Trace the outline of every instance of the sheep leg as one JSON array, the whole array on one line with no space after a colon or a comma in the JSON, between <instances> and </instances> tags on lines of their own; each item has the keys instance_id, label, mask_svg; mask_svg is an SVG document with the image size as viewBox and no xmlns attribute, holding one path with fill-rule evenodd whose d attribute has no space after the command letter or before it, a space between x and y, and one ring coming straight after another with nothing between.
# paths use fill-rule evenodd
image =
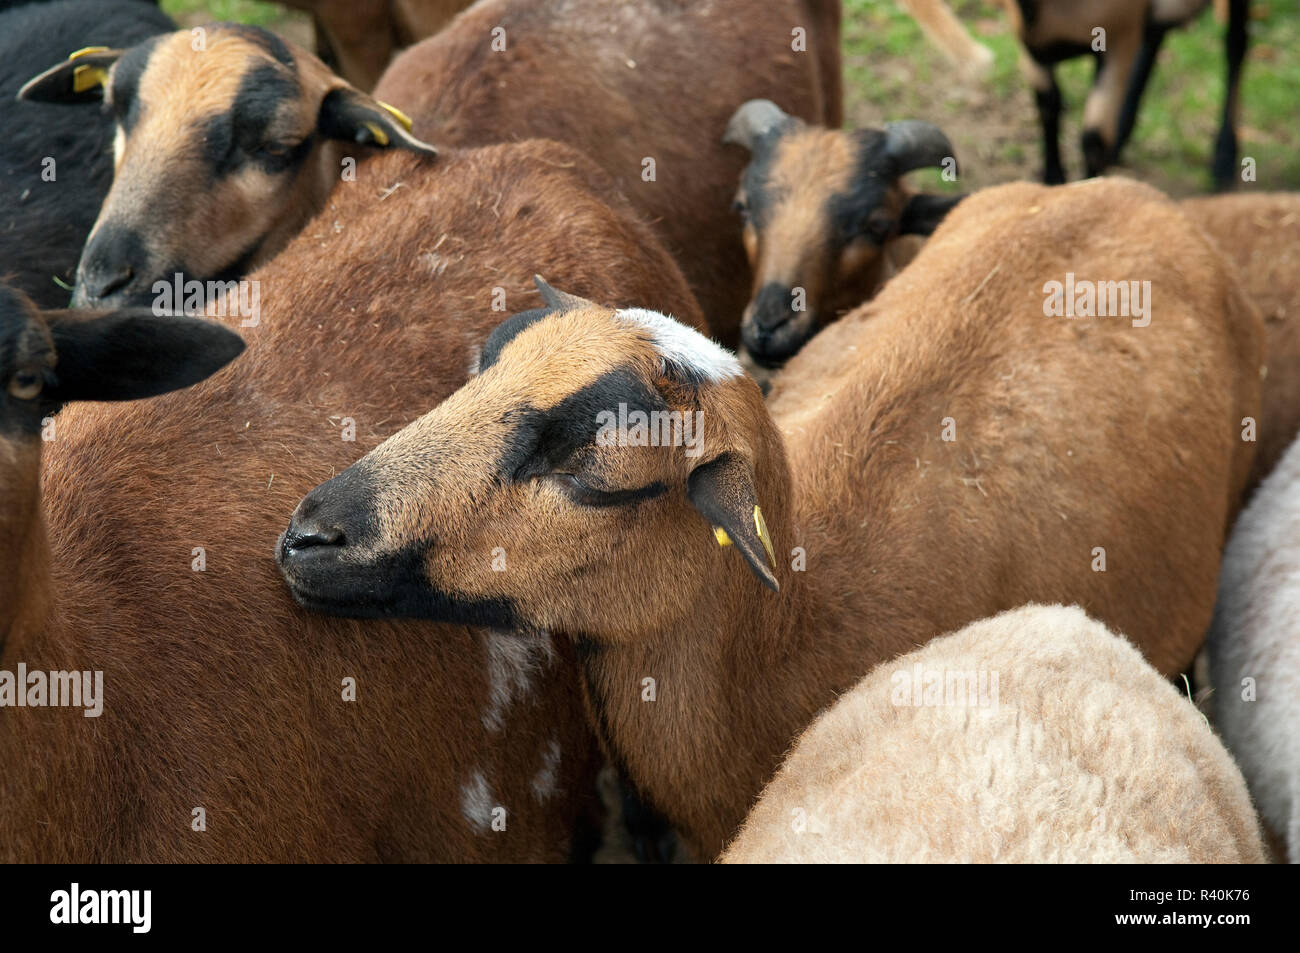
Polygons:
<instances>
[{"instance_id":1,"label":"sheep leg","mask_svg":"<svg viewBox=\"0 0 1300 953\"><path fill-rule=\"evenodd\" d=\"M1108 48L1099 57L1095 80L1085 105L1082 142L1087 177L1099 176L1114 161L1118 147L1118 135L1121 106L1138 58L1141 44L1136 36L1112 36Z\"/></svg>"},{"instance_id":2,"label":"sheep leg","mask_svg":"<svg viewBox=\"0 0 1300 953\"><path fill-rule=\"evenodd\" d=\"M1169 30L1168 26L1149 21L1144 29L1143 41L1122 108L1112 158L1117 161L1134 128L1138 110L1163 41Z\"/></svg>"},{"instance_id":3,"label":"sheep leg","mask_svg":"<svg viewBox=\"0 0 1300 953\"><path fill-rule=\"evenodd\" d=\"M1062 98L1052 67L1040 61L1027 50L1022 50L1022 68L1034 90L1042 134L1044 168L1043 180L1046 185L1061 184L1065 182L1065 174L1061 159L1059 142L1060 134L1060 119L1063 106Z\"/></svg>"},{"instance_id":4,"label":"sheep leg","mask_svg":"<svg viewBox=\"0 0 1300 953\"><path fill-rule=\"evenodd\" d=\"M1247 24L1249 9L1249 0L1230 0L1225 45L1227 61L1227 74L1223 120L1216 143L1213 165L1213 173L1216 191L1225 191L1231 189L1235 183L1237 175L1237 145L1236 127L1239 108L1239 82L1248 41Z\"/></svg>"}]
</instances>

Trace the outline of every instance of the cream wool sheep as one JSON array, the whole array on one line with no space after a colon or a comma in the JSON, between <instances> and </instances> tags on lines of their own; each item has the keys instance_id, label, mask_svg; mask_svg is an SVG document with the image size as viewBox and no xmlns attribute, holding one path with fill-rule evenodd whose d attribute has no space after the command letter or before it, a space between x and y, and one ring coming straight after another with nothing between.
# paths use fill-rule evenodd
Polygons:
<instances>
[{"instance_id":1,"label":"cream wool sheep","mask_svg":"<svg viewBox=\"0 0 1300 953\"><path fill-rule=\"evenodd\" d=\"M800 862L1042 862L1149 863L1262 862L1265 858L1260 830L1241 774L1198 712L1129 645L1075 607L1031 605L980 621L876 668L806 730L720 860L725 863ZM970 680L966 704L931 704L934 682L957 674Z\"/></svg>"},{"instance_id":2,"label":"cream wool sheep","mask_svg":"<svg viewBox=\"0 0 1300 953\"><path fill-rule=\"evenodd\" d=\"M1300 441L1296 441L1258 490L1236 524L1224 556L1214 623L1208 644L1216 724L1239 763L1266 823L1286 841L1289 862L1300 863Z\"/></svg>"}]
</instances>

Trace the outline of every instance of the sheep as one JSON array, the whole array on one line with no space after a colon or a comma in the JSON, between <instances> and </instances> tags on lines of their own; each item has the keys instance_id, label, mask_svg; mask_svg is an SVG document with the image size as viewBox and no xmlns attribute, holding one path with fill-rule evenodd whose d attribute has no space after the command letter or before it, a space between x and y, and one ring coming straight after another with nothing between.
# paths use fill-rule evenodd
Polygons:
<instances>
[{"instance_id":1,"label":"sheep","mask_svg":"<svg viewBox=\"0 0 1300 953\"><path fill-rule=\"evenodd\" d=\"M1264 318L1266 341L1261 413L1258 423L1258 449L1249 488L1254 488L1274 467L1300 431L1300 193L1252 193L1192 198L1180 202L1180 209L1202 228L1235 267L1245 290Z\"/></svg>"},{"instance_id":2,"label":"sheep","mask_svg":"<svg viewBox=\"0 0 1300 953\"><path fill-rule=\"evenodd\" d=\"M446 150L434 164L402 150L377 156L369 180L343 190L276 259L246 279L260 289L261 313L220 318L245 336L248 351L225 372L187 391L132 405L77 404L61 414L45 455L44 502L57 604L9 635L0 668L103 670L107 701L91 729L29 708L6 711L0 723L0 859L56 861L558 861L581 849L599 761L581 706L571 645L542 633L516 634L421 623L359 623L305 614L287 597L270 556L285 514L303 493L463 383L504 306L526 307L534 296L527 277L544 263L590 293L654 302L700 328L704 323L679 271L622 199L595 191L600 172L571 148L531 141L474 150ZM207 831L192 829L202 808Z\"/></svg>"},{"instance_id":3,"label":"sheep","mask_svg":"<svg viewBox=\"0 0 1300 953\"><path fill-rule=\"evenodd\" d=\"M109 149L113 134L111 119L96 113L81 115L39 104L14 102L20 86L34 73L78 48L101 44L130 45L175 28L169 18L152 5L135 0L63 0L0 10L0 142L6 144L0 156L0 273L45 309L67 305L73 273L83 244L113 177Z\"/></svg>"},{"instance_id":4,"label":"sheep","mask_svg":"<svg viewBox=\"0 0 1300 953\"><path fill-rule=\"evenodd\" d=\"M718 140L736 103L753 96L777 96L791 112L816 123L839 124L838 4L822 0L785 0L756 7L744 0L666 7L655 0L610 5L602 0L489 0L462 14L451 28L406 51L389 69L374 95L411 113L416 141L376 101L340 84L314 57L260 30L208 27L207 52L194 52L188 32L127 55L109 74L109 89L120 106L133 101L127 78L153 90L153 105L124 137L123 162L78 271L78 301L108 304L148 300L153 283L181 271L194 280L229 278L267 261L336 188L352 187L339 179L339 143L328 136L368 136L366 123L380 123L391 142L421 152L423 140L440 145L476 146L531 136L565 141L591 156L655 229L686 275L717 336L734 342L748 286L743 253L727 203L743 158ZM187 154L224 109L250 137L249 147L288 153L209 184L206 163ZM255 133L266 124L267 101L278 100L269 136ZM335 116L330 104L345 94L349 117ZM284 59L295 64L296 81L284 83ZM53 78L30 91L51 95ZM354 169L359 181L367 176L364 162ZM242 108L235 91L250 90ZM325 134L302 139L314 125ZM492 52L499 35L507 50Z\"/></svg>"},{"instance_id":5,"label":"sheep","mask_svg":"<svg viewBox=\"0 0 1300 953\"><path fill-rule=\"evenodd\" d=\"M1097 62L1097 71L1085 107L1082 147L1087 177L1096 176L1115 163L1134 126L1138 106L1164 37L1170 30L1190 22L1209 5L1210 0L1104 0L1083 5L1072 0L1001 0L1021 45L1021 66L1033 90L1042 128L1045 183L1058 184L1067 180L1058 145L1062 98L1052 70L1063 59L1092 54ZM1226 91L1223 116L1212 159L1212 173L1216 189L1229 190L1237 178L1237 139L1235 131L1241 71L1247 49L1249 0L1229 0L1225 39Z\"/></svg>"},{"instance_id":6,"label":"sheep","mask_svg":"<svg viewBox=\"0 0 1300 953\"><path fill-rule=\"evenodd\" d=\"M156 297L155 284L179 273L194 281L231 280L268 261L324 204L344 172L356 177L354 147L399 148L431 157L437 150L410 135L405 115L348 85L310 54L264 30L233 24L204 26L200 43L188 29L157 37L126 50L92 50L50 68L24 85L19 95L28 101L67 104L106 102L117 128L114 150L117 172L78 262L73 303L82 308L147 304Z\"/></svg>"},{"instance_id":7,"label":"sheep","mask_svg":"<svg viewBox=\"0 0 1300 953\"><path fill-rule=\"evenodd\" d=\"M0 654L11 632L26 627L48 602L49 550L40 523L40 465L42 437L53 426L52 415L73 401L120 401L150 397L189 386L209 376L238 356L245 346L239 335L215 323L188 317L156 316L144 309L95 314L64 311L40 311L21 290L0 283L0 377L6 392L0 411L0 480L6 504L0 509ZM0 673L0 704L15 706L14 691L27 692L27 684L13 685L11 671Z\"/></svg>"},{"instance_id":8,"label":"sheep","mask_svg":"<svg viewBox=\"0 0 1300 953\"><path fill-rule=\"evenodd\" d=\"M742 220L743 244L753 273L752 296L742 315L740 334L745 353L761 368L777 368L825 324L866 301L916 253L904 236L929 235L961 197L914 193L900 182L903 175L917 168L955 164L954 148L939 127L917 120L888 123L883 129L839 130L810 125L787 114L769 100L753 100L739 107L728 125L726 141L743 146L753 156L742 177L734 205Z\"/></svg>"},{"instance_id":9,"label":"sheep","mask_svg":"<svg viewBox=\"0 0 1300 953\"><path fill-rule=\"evenodd\" d=\"M732 837L788 746L817 713L882 661L974 620L1029 601L1071 602L1129 637L1166 677L1189 665L1209 625L1220 550L1255 447L1239 437L1239 420L1259 410L1260 322L1221 257L1167 198L1136 182L1102 179L1059 190L1021 182L976 193L954 209L910 266L872 302L821 333L779 374L767 403L731 353L652 310L606 308L551 290L544 310L506 320L486 341L476 376L440 405L301 499L276 550L280 571L298 604L334 615L429 618L568 635L576 648L590 721L610 755L646 800L670 820L697 857L715 857ZM1145 319L1047 317L1053 279L1124 280L1136 260L1156 299ZM509 572L482 571L495 550L508 554Z\"/></svg>"},{"instance_id":10,"label":"sheep","mask_svg":"<svg viewBox=\"0 0 1300 953\"><path fill-rule=\"evenodd\" d=\"M719 141L737 104L759 96L778 100L789 113L831 128L842 122L839 0L715 0L708 4L664 4L656 0L539 2L535 0L483 0L464 12L452 27L399 54L376 88L375 95L403 105L413 115L415 132L434 141L479 146L507 136L536 135L571 143L595 159L653 226L685 274L717 340L734 347L749 286L744 251L737 237L729 198L744 165L742 152ZM506 48L490 53L487 43L496 34Z\"/></svg>"},{"instance_id":11,"label":"sheep","mask_svg":"<svg viewBox=\"0 0 1300 953\"><path fill-rule=\"evenodd\" d=\"M1295 441L1260 487L1237 521L1224 555L1214 619L1208 642L1213 708L1217 727L1242 770L1266 824L1283 842L1288 861L1300 864L1300 694L1300 441Z\"/></svg>"},{"instance_id":12,"label":"sheep","mask_svg":"<svg viewBox=\"0 0 1300 953\"><path fill-rule=\"evenodd\" d=\"M719 861L723 863L1263 863L1265 856L1259 824L1240 772L1201 714L1128 643L1076 607L1030 605L976 622L876 667L804 731Z\"/></svg>"},{"instance_id":13,"label":"sheep","mask_svg":"<svg viewBox=\"0 0 1300 953\"><path fill-rule=\"evenodd\" d=\"M311 13L315 27L317 51L323 60L360 90L371 90L395 51L437 32L474 0L280 0L282 4Z\"/></svg>"}]
</instances>

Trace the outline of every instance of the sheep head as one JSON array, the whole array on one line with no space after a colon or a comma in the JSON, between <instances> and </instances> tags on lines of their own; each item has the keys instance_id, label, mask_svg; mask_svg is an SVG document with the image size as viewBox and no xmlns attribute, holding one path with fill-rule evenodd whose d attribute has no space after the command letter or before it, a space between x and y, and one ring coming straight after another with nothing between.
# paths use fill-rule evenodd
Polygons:
<instances>
[{"instance_id":1,"label":"sheep head","mask_svg":"<svg viewBox=\"0 0 1300 953\"><path fill-rule=\"evenodd\" d=\"M348 615L423 617L503 628L560 630L609 640L632 639L667 629L728 580L761 598L762 587L779 588L772 539L787 533L782 497L788 480L780 440L757 390L730 352L660 313L604 307L543 288L547 306L515 315L497 327L484 346L478 372L452 397L303 498L277 548L277 560L295 598L308 608Z\"/></svg>"},{"instance_id":2,"label":"sheep head","mask_svg":"<svg viewBox=\"0 0 1300 953\"><path fill-rule=\"evenodd\" d=\"M748 148L753 158L742 176L734 205L742 219L742 237L755 277L752 298L743 315L741 333L745 348L760 366L778 367L822 327L872 296L887 276L883 254L885 244L903 234L929 234L960 197L911 194L901 185L901 176L914 169L940 165L954 153L944 133L928 123L913 121L892 122L881 129L842 131L810 126L765 99L745 103L730 120L724 141Z\"/></svg>"},{"instance_id":3,"label":"sheep head","mask_svg":"<svg viewBox=\"0 0 1300 953\"><path fill-rule=\"evenodd\" d=\"M344 144L405 149L432 156L434 148L410 135L407 117L348 85L314 56L262 29L232 24L215 24L155 37L125 51L95 49L80 51L26 83L19 98L52 103L102 103L116 120L114 181L84 248L75 279L74 305L100 307L148 303L156 280L172 281L176 273L201 281L235 279L274 254L321 205L343 172Z\"/></svg>"}]
</instances>

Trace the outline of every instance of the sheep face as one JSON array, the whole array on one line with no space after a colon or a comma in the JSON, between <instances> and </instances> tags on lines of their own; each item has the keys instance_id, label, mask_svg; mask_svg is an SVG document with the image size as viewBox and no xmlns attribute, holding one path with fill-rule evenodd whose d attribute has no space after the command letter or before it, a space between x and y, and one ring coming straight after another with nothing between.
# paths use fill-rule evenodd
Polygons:
<instances>
[{"instance_id":1,"label":"sheep face","mask_svg":"<svg viewBox=\"0 0 1300 953\"><path fill-rule=\"evenodd\" d=\"M19 95L30 100L69 103L101 102L116 120L115 179L82 253L76 276L74 305L99 307L146 303L155 297L155 282L172 282L177 273L201 281L234 279L275 253L324 201L330 189L347 170L340 142L403 147L432 154L433 148L411 137L401 115L347 85L311 55L262 30L230 24L217 24L160 36L125 51L84 51L28 82Z\"/></svg>"},{"instance_id":2,"label":"sheep face","mask_svg":"<svg viewBox=\"0 0 1300 953\"><path fill-rule=\"evenodd\" d=\"M823 326L872 296L888 277L885 244L903 234L929 234L958 198L908 194L898 179L910 169L939 164L952 155L952 148L938 128L922 123L896 123L883 130L838 131L809 126L764 100L749 102L734 115L725 139L749 148L753 157L743 174L734 204L742 219L743 242L754 273L753 295L742 317L741 337L746 350L761 366L778 367Z\"/></svg>"},{"instance_id":3,"label":"sheep face","mask_svg":"<svg viewBox=\"0 0 1300 953\"><path fill-rule=\"evenodd\" d=\"M447 400L302 500L277 548L277 561L296 599L305 607L345 615L422 617L502 628L560 630L611 639L635 638L662 630L707 596L708 574L698 553L729 561L730 570L746 577L739 554L761 580L775 586L753 478L751 430L767 419L758 390L729 352L660 314L613 310L585 304L518 314L500 326L485 344L479 373ZM639 413L660 427L654 434L633 431ZM720 550L713 526L735 546Z\"/></svg>"}]
</instances>

